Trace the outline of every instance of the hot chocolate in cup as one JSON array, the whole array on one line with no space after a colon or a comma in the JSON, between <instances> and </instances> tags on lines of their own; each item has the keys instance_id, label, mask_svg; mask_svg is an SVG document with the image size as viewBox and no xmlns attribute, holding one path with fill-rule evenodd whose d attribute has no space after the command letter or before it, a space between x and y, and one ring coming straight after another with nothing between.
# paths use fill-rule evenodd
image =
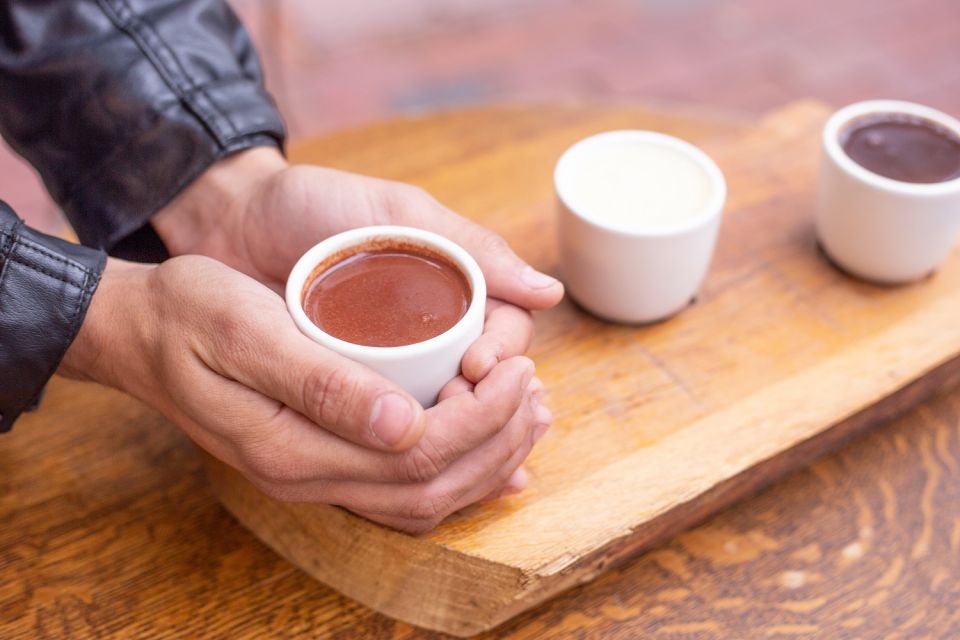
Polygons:
<instances>
[{"instance_id":1,"label":"hot chocolate in cup","mask_svg":"<svg viewBox=\"0 0 960 640\"><path fill-rule=\"evenodd\" d=\"M300 331L320 344L340 354L368 366L403 388L425 407L433 406L442 387L459 374L461 360L467 349L482 333L486 300L486 285L480 268L467 251L442 236L419 229L399 226L377 226L354 229L328 238L305 253L295 265L286 284L286 304Z\"/></svg>"},{"instance_id":2,"label":"hot chocolate in cup","mask_svg":"<svg viewBox=\"0 0 960 640\"><path fill-rule=\"evenodd\" d=\"M726 192L725 180L719 168L703 151L684 141L658 132L625 130L602 133L585 139L571 146L558 161L553 177L559 202L559 248L561 272L568 292L583 308L605 319L623 323L649 323L669 317L686 307L696 294L707 272L717 239Z\"/></svg>"},{"instance_id":3,"label":"hot chocolate in cup","mask_svg":"<svg viewBox=\"0 0 960 640\"><path fill-rule=\"evenodd\" d=\"M960 121L932 108L909 102L889 100L874 100L849 105L834 113L823 128L821 162L816 213L817 236L826 255L844 271L870 281L888 284L907 283L929 276L947 258L960 234Z\"/></svg>"}]
</instances>

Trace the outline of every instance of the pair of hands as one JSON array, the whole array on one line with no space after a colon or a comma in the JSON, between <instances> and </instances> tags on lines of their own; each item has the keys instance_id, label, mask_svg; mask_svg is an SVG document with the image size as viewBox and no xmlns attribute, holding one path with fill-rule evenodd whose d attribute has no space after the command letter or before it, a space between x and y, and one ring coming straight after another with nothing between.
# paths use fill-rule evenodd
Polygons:
<instances>
[{"instance_id":1,"label":"pair of hands","mask_svg":"<svg viewBox=\"0 0 960 640\"><path fill-rule=\"evenodd\" d=\"M455 511L477 501L522 489L527 482L521 464L551 423L550 411L539 402L543 387L525 353L533 336L531 310L548 308L560 300L564 291L557 281L528 267L496 234L452 212L417 187L316 167L288 165L276 150L261 147L236 154L211 167L153 219L154 226L175 257L157 266L110 260L79 333L65 358L60 372L117 387L156 407L206 450L241 471L262 490L277 499L334 503L380 523L413 533L428 530ZM327 350L299 333L278 293L297 258L320 239L347 229L374 224L399 224L424 228L445 235L470 251L485 273L489 295L484 333L470 348L462 361L462 375L444 387L437 405L426 411L406 393L371 370Z\"/></svg>"}]
</instances>

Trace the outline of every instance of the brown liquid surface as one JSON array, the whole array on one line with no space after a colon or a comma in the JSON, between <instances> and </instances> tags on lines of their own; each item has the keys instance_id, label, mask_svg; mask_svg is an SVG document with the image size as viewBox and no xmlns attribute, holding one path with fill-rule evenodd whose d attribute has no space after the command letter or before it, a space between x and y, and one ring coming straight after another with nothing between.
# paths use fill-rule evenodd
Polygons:
<instances>
[{"instance_id":1,"label":"brown liquid surface","mask_svg":"<svg viewBox=\"0 0 960 640\"><path fill-rule=\"evenodd\" d=\"M303 303L306 314L324 332L348 342L369 346L386 347L417 343L439 335L454 326L465 314L470 302L471 290L468 282L459 269L445 259L405 248L384 248L357 252L322 270L305 288Z\"/></svg>"},{"instance_id":2,"label":"brown liquid surface","mask_svg":"<svg viewBox=\"0 0 960 640\"><path fill-rule=\"evenodd\" d=\"M938 183L960 177L960 136L936 123L918 117L899 114L878 114L855 120L841 135L841 143L845 152L856 162L865 168L884 177L911 183Z\"/></svg>"}]
</instances>

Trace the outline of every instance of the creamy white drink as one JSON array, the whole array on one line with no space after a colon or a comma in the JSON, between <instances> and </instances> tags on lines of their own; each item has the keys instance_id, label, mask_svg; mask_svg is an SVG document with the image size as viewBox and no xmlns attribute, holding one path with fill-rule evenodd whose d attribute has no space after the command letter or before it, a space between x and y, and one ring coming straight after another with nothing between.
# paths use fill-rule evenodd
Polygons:
<instances>
[{"instance_id":1,"label":"creamy white drink","mask_svg":"<svg viewBox=\"0 0 960 640\"><path fill-rule=\"evenodd\" d=\"M686 226L703 212L715 188L703 166L685 150L655 137L613 136L600 135L583 141L576 146L576 152L567 155L559 167L557 179L564 187L563 197L568 206L601 225L627 230L668 230Z\"/></svg>"},{"instance_id":2,"label":"creamy white drink","mask_svg":"<svg viewBox=\"0 0 960 640\"><path fill-rule=\"evenodd\" d=\"M559 202L558 230L560 269L568 292L583 307L604 319L626 323L646 323L663 319L688 306L705 277L717 238L726 191L725 179L716 164L703 152L687 142L657 132L626 130L601 133L576 143L562 155L555 169L555 187Z\"/></svg>"}]
</instances>

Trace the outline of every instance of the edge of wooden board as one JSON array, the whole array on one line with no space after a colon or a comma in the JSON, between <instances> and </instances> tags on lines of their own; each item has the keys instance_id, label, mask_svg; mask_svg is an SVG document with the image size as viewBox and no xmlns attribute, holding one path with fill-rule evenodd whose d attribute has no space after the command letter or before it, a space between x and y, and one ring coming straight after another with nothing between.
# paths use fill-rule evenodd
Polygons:
<instances>
[{"instance_id":1,"label":"edge of wooden board","mask_svg":"<svg viewBox=\"0 0 960 640\"><path fill-rule=\"evenodd\" d=\"M738 501L755 494L792 472L800 469L835 450L872 427L892 421L934 396L960 387L960 353L923 372L916 378L823 430L768 458L762 460L723 480L687 502L680 504L631 530L628 534L579 559L575 568L571 565L550 576L537 576L537 581L541 586L536 597L530 590L520 595L526 599L500 613L498 622L482 630L493 628L528 609L570 588L588 581L636 555L705 520Z\"/></svg>"},{"instance_id":2,"label":"edge of wooden board","mask_svg":"<svg viewBox=\"0 0 960 640\"><path fill-rule=\"evenodd\" d=\"M532 562L505 543L517 531L517 521L492 521L480 534L489 544L472 545L486 550L484 556L391 531L328 505L282 504L264 496L234 470L206 456L211 481L222 502L245 525L273 549L317 579L377 611L410 623L463 637L485 631L636 554L806 464L869 427L900 414L938 391L960 384L960 331L945 331L960 314L960 300L945 298L920 308L884 330L848 346L818 364L761 389L663 439L650 451L639 451L595 473L569 491L529 506L531 521L519 524L521 529L551 510L550 504L602 494L605 487L622 481L623 473L644 470L636 491L611 514L584 514L583 520L556 531L555 540ZM819 103L802 100L765 116L753 131L787 131L825 117L827 109ZM670 468L670 482L679 488L671 493L656 485L658 459L665 448L691 462L689 469ZM778 420L777 434L754 447L743 446L742 429L761 429L772 420ZM705 432L713 434L705 440L731 443L725 449L697 447ZM657 502L667 493L671 500Z\"/></svg>"},{"instance_id":3,"label":"edge of wooden board","mask_svg":"<svg viewBox=\"0 0 960 640\"><path fill-rule=\"evenodd\" d=\"M816 401L818 389L841 384L844 372L857 377L852 392L829 404L848 403L845 408L836 407L835 418L824 423L808 412L798 411L800 429L777 451L753 450L737 463L723 463L705 490L692 489L690 498L645 520L633 513L633 521L642 523L628 528L573 562L568 554L538 568L520 568L463 553L383 528L330 505L282 504L264 496L233 469L205 455L216 495L239 520L282 556L321 581L377 611L415 625L466 637L492 628L552 596L591 578L671 535L690 526L807 463L869 427L899 415L935 393L960 384L960 356L938 359L936 353L960 354L960 334L943 333L944 320L960 317L960 301L946 300L916 312L888 329L856 344L811 369L757 392L721 412L721 421L737 415L764 417L762 409L782 385L801 388L792 396L798 410ZM864 352L872 352L875 366L870 372L858 371ZM690 437L709 417L676 434ZM343 540L341 533L348 530L357 533L352 540ZM710 456L723 458L724 453L711 446ZM823 430L814 424L831 424ZM311 552L322 547L323 555Z\"/></svg>"}]
</instances>

